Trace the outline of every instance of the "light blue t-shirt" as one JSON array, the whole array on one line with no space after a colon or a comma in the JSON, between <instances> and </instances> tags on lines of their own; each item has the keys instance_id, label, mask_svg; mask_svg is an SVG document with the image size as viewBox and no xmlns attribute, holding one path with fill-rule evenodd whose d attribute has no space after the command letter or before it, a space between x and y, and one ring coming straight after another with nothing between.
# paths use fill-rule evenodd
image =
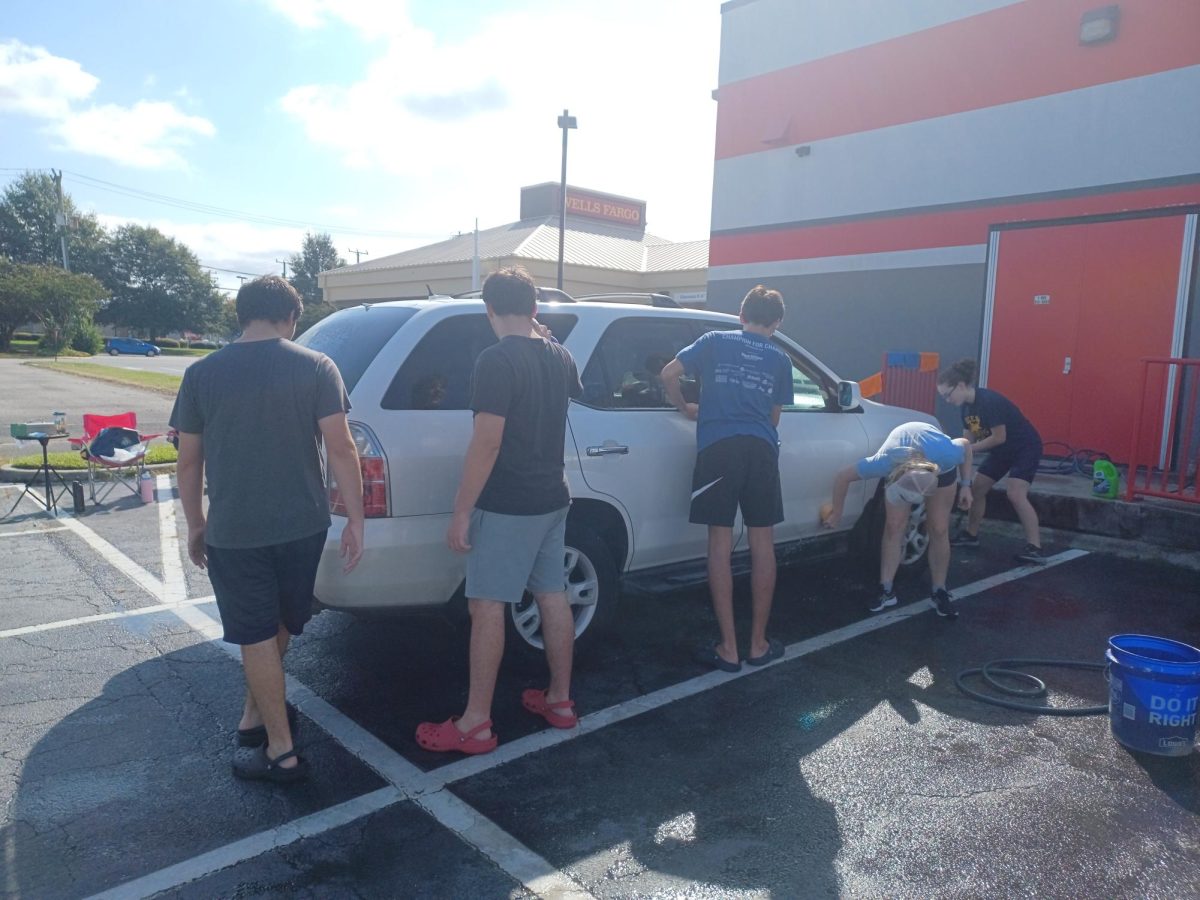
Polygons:
<instances>
[{"instance_id":1,"label":"light blue t-shirt","mask_svg":"<svg viewBox=\"0 0 1200 900\"><path fill-rule=\"evenodd\" d=\"M912 422L901 425L892 430L875 455L860 460L857 464L857 472L862 479L885 477L898 465L918 455L937 465L941 474L948 472L963 462L965 453L964 448L934 426L923 422Z\"/></svg>"},{"instance_id":2,"label":"light blue t-shirt","mask_svg":"<svg viewBox=\"0 0 1200 900\"><path fill-rule=\"evenodd\" d=\"M727 437L745 435L760 437L776 449L780 440L771 419L774 407L792 404L794 397L789 357L767 339L744 331L714 331L706 334L676 355L687 373L700 379L701 389L697 430L697 444L699 450Z\"/></svg>"}]
</instances>

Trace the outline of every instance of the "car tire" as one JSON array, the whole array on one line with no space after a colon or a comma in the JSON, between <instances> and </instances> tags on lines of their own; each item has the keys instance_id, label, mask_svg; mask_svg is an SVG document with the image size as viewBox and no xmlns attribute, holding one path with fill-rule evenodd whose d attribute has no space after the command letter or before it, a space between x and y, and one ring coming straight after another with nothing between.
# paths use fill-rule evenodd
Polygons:
<instances>
[{"instance_id":1,"label":"car tire","mask_svg":"<svg viewBox=\"0 0 1200 900\"><path fill-rule=\"evenodd\" d=\"M119 350L115 349L109 349L107 352L112 356L118 356L119 354Z\"/></svg>"},{"instance_id":2,"label":"car tire","mask_svg":"<svg viewBox=\"0 0 1200 900\"><path fill-rule=\"evenodd\" d=\"M881 491L868 504L860 521L864 524L859 533L859 544L864 560L870 566L870 578L877 579L881 554L881 546L886 516L885 504ZM928 546L929 540L925 524L925 508L924 504L914 508L909 520L909 527L905 534L900 564L900 572L921 572L928 563Z\"/></svg>"},{"instance_id":3,"label":"car tire","mask_svg":"<svg viewBox=\"0 0 1200 900\"><path fill-rule=\"evenodd\" d=\"M571 603L576 625L575 658L579 659L587 656L603 643L607 633L616 621L619 589L617 568L610 549L597 532L585 521L569 521L566 533L568 599ZM545 666L545 656L540 629L540 618L534 598L527 592L519 604L510 605L505 615L507 646L512 657L518 666L528 669ZM594 597L594 603L577 602Z\"/></svg>"},{"instance_id":4,"label":"car tire","mask_svg":"<svg viewBox=\"0 0 1200 900\"><path fill-rule=\"evenodd\" d=\"M151 350L145 352L146 357L151 358L157 355L155 351Z\"/></svg>"}]
</instances>

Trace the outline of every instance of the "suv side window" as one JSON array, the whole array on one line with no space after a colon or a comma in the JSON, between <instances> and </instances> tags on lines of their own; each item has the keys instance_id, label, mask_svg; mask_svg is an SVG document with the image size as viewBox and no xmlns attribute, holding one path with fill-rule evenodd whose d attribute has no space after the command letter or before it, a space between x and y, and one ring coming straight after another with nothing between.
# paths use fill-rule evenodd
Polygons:
<instances>
[{"instance_id":1,"label":"suv side window","mask_svg":"<svg viewBox=\"0 0 1200 900\"><path fill-rule=\"evenodd\" d=\"M584 390L581 400L586 405L597 408L651 409L673 409L665 395L660 378L661 369L674 358L678 351L692 343L696 336L688 320L644 317L629 317L613 322L605 331L581 377Z\"/></svg>"},{"instance_id":2,"label":"suv side window","mask_svg":"<svg viewBox=\"0 0 1200 900\"><path fill-rule=\"evenodd\" d=\"M497 341L485 313L452 316L434 325L417 344L402 364L382 400L382 408L392 410L464 410L470 408L471 382L475 361L479 353ZM552 313L539 315L539 321L548 326L557 339L564 342L577 320L575 315Z\"/></svg>"},{"instance_id":3,"label":"suv side window","mask_svg":"<svg viewBox=\"0 0 1200 900\"><path fill-rule=\"evenodd\" d=\"M783 411L837 411L836 394L836 386L830 384L827 379L806 357L776 337L772 342L788 356L792 364L793 401L783 407ZM738 330L738 325L698 320L694 322L696 329L696 337L713 330Z\"/></svg>"},{"instance_id":4,"label":"suv side window","mask_svg":"<svg viewBox=\"0 0 1200 900\"><path fill-rule=\"evenodd\" d=\"M776 338L774 342L791 360L792 370L793 402L782 407L784 412L807 411L838 411L836 387L804 356Z\"/></svg>"}]
</instances>

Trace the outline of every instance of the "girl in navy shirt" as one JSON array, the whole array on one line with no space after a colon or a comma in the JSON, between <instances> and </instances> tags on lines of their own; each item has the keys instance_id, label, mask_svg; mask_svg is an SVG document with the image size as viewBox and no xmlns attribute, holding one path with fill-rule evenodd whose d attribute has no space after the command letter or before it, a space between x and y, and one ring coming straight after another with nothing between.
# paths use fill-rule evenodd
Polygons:
<instances>
[{"instance_id":1,"label":"girl in navy shirt","mask_svg":"<svg viewBox=\"0 0 1200 900\"><path fill-rule=\"evenodd\" d=\"M984 514L988 492L994 483L1007 474L1007 496L1024 530L1027 546L1016 558L1020 561L1042 565L1046 561L1041 546L1038 517L1028 498L1029 489L1035 477L1042 454L1042 441L1038 432L1012 401L996 391L975 386L978 367L973 359L961 359L940 374L937 387L940 396L950 404L961 408L964 437L971 441L974 452L989 451L987 458L979 465L971 484L973 499L966 528L953 542L955 546L977 546L980 523Z\"/></svg>"}]
</instances>

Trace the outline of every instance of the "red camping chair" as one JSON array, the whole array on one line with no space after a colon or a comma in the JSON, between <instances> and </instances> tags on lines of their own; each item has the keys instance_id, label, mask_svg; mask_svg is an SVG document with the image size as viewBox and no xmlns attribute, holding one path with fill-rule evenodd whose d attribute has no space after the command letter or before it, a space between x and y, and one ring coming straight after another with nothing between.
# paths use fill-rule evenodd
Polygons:
<instances>
[{"instance_id":1,"label":"red camping chair","mask_svg":"<svg viewBox=\"0 0 1200 900\"><path fill-rule=\"evenodd\" d=\"M104 499L119 485L123 485L135 495L139 494L138 480L145 469L145 455L149 441L163 435L159 434L143 434L138 432L136 415L133 411L115 415L83 414L83 436L69 440L71 445L79 449L88 466L89 496L94 504L98 504ZM122 449L114 449L104 456L99 449L93 452L93 446L97 438L107 429L126 429L136 433L137 443ZM108 472L110 479L109 484L98 488L96 474L101 471Z\"/></svg>"}]
</instances>

